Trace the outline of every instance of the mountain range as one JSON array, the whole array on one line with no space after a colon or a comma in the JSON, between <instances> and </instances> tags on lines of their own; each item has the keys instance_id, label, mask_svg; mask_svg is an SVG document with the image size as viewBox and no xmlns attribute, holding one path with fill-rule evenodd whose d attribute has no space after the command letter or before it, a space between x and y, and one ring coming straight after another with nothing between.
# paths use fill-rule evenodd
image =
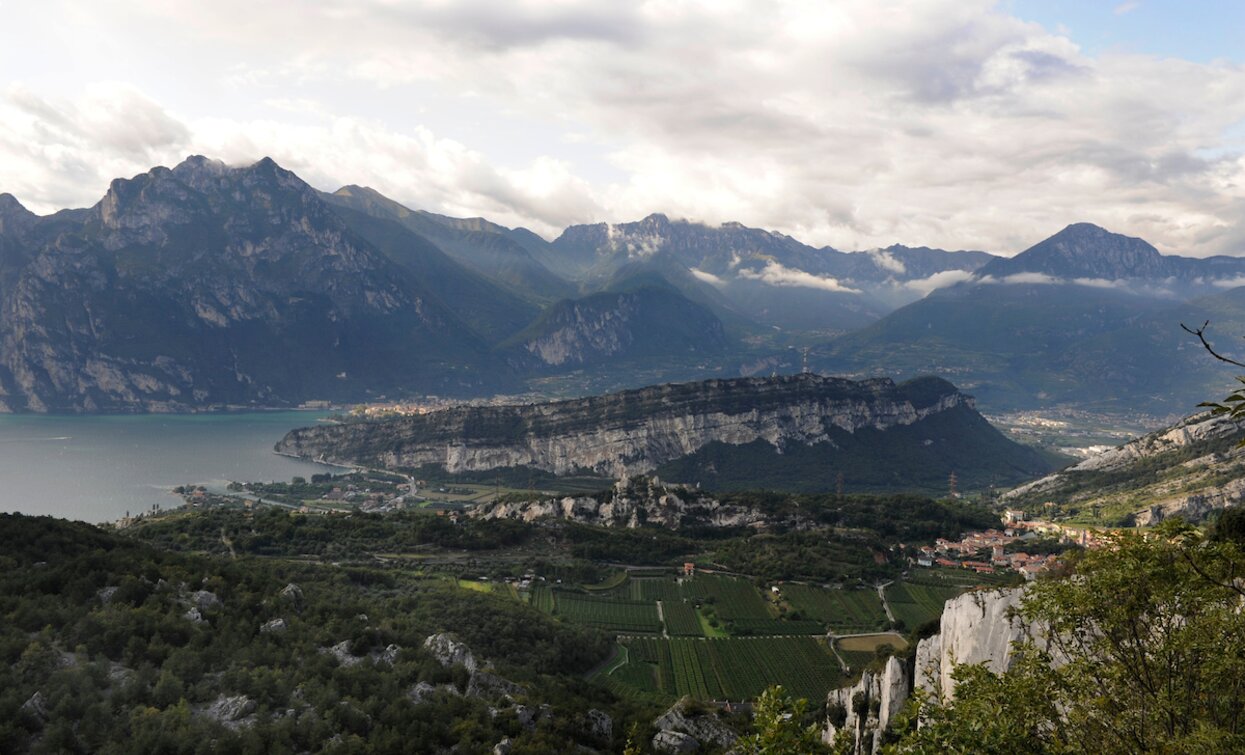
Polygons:
<instances>
[{"instance_id":1,"label":"mountain range","mask_svg":"<svg viewBox=\"0 0 1245 755\"><path fill-rule=\"evenodd\" d=\"M1233 257L1194 259L1163 255L1147 243L1086 224L1075 224L1014 257L904 246L849 253L735 223L711 226L655 214L633 223L570 226L555 240L479 218L453 218L406 207L372 189L350 185L330 193L318 191L269 159L237 168L198 156L113 183L97 205L37 217L10 195L0 193L0 411L182 411L241 406L289 406L308 400L357 401L431 394L458 396L525 391L536 379L570 393L678 379L794 371L804 357L814 369L858 376L940 374L971 391L991 410L1073 405L1112 411L1185 412L1231 381L1179 328L1179 323L1211 321L1222 338L1245 331L1245 260Z\"/></svg>"}]
</instances>

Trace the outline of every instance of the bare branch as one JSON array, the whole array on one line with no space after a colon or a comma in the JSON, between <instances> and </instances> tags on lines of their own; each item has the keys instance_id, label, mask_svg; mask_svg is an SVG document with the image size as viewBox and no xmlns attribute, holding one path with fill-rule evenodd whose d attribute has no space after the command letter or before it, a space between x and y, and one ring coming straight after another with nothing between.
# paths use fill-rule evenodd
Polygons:
<instances>
[{"instance_id":1,"label":"bare branch","mask_svg":"<svg viewBox=\"0 0 1245 755\"><path fill-rule=\"evenodd\" d=\"M1193 329L1182 323L1180 325L1185 331L1198 337L1204 348L1216 359L1229 364L1240 367L1245 368L1245 363L1240 362L1224 356L1216 352L1206 338L1204 334L1209 324L1208 320L1199 328Z\"/></svg>"}]
</instances>

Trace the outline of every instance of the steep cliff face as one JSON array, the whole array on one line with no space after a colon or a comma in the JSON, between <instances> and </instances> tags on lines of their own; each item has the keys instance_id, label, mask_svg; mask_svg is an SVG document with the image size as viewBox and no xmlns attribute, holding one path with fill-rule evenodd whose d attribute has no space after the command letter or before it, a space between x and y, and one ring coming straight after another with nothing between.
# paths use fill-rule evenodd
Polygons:
<instances>
[{"instance_id":1,"label":"steep cliff face","mask_svg":"<svg viewBox=\"0 0 1245 755\"><path fill-rule=\"evenodd\" d=\"M916 688L922 689L937 699L947 701L954 698L955 684L952 674L956 666L982 664L993 673L1002 673L1012 666L1016 644L1029 640L1041 643L1044 637L1041 628L1030 625L1015 615L1023 596L1023 588L970 592L946 602L942 616L939 633L921 641L916 648L914 673L910 676L904 663L892 657L881 673L864 672L856 685L829 692L827 703L828 717L823 733L824 742L832 743L846 731L852 739L854 754L865 755L878 752L882 734Z\"/></svg>"},{"instance_id":2,"label":"steep cliff face","mask_svg":"<svg viewBox=\"0 0 1245 755\"><path fill-rule=\"evenodd\" d=\"M828 744L833 744L843 731L851 737L854 753L878 753L882 743L882 735L903 706L911 691L911 681L905 663L891 656L880 673L865 671L856 685L831 691L827 699L828 721L821 737Z\"/></svg>"},{"instance_id":3,"label":"steep cliff face","mask_svg":"<svg viewBox=\"0 0 1245 755\"><path fill-rule=\"evenodd\" d=\"M554 305L519 338L521 347L547 365L556 367L584 365L614 359L674 356L705 356L723 353L727 346L727 339L721 322L712 312L669 287L643 286L634 290L603 292L579 299L561 301Z\"/></svg>"},{"instance_id":4,"label":"steep cliff face","mask_svg":"<svg viewBox=\"0 0 1245 755\"><path fill-rule=\"evenodd\" d=\"M1014 644L1029 639L1039 639L1033 628L1014 615L1021 603L1023 588L970 592L948 601L944 607L939 633L920 642L916 650L915 685L941 699L954 698L955 684L952 674L956 666L984 663L991 672L1000 673L1010 668L1013 658Z\"/></svg>"},{"instance_id":5,"label":"steep cliff face","mask_svg":"<svg viewBox=\"0 0 1245 755\"><path fill-rule=\"evenodd\" d=\"M855 434L868 430L883 438L892 428L917 427L929 418L957 410L972 411L971 399L941 379L925 378L898 385L887 379L856 381L806 374L771 378L745 378L664 385L589 398L539 404L490 407L462 407L397 419L307 428L291 432L277 446L277 451L312 458L374 466L414 468L434 464L452 473L527 466L559 474L589 472L620 478L649 472L659 465L692 453L712 443L733 446L756 443L777 450L817 444L832 448L851 443ZM908 438L918 448L935 442Z\"/></svg>"}]
</instances>

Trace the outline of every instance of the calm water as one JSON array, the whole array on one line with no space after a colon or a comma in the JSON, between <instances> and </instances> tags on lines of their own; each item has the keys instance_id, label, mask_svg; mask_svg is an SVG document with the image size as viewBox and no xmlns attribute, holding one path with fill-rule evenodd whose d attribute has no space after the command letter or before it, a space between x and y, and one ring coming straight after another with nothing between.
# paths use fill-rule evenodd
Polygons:
<instances>
[{"instance_id":1,"label":"calm water","mask_svg":"<svg viewBox=\"0 0 1245 755\"><path fill-rule=\"evenodd\" d=\"M96 523L148 509L155 503L170 508L181 501L168 490L183 483L222 486L231 480L287 480L296 475L307 476L333 468L279 456L272 452L273 445L290 429L315 424L323 415L314 411L207 415L166 415L65 417L0 415L0 511L46 514Z\"/></svg>"}]
</instances>

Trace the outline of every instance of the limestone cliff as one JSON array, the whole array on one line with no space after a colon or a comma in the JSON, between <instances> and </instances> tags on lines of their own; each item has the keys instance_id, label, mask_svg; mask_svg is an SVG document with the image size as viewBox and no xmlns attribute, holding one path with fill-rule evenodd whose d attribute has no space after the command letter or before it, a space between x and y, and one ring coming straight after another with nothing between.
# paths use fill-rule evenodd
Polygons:
<instances>
[{"instance_id":1,"label":"limestone cliff","mask_svg":"<svg viewBox=\"0 0 1245 755\"><path fill-rule=\"evenodd\" d=\"M849 732L856 753L878 753L882 743L882 735L909 696L912 682L904 662L892 656L880 672L865 671L855 685L831 691L827 700L828 720L822 739L828 744L832 743L840 736L840 732Z\"/></svg>"},{"instance_id":2,"label":"limestone cliff","mask_svg":"<svg viewBox=\"0 0 1245 755\"><path fill-rule=\"evenodd\" d=\"M861 755L878 752L881 736L916 687L943 701L954 698L955 684L952 674L956 666L982 664L992 672L1001 673L1010 668L1014 660L1015 644L1029 640L1043 642L1043 632L1016 616L1023 596L1023 588L969 592L946 602L942 615L939 633L920 641L915 651L914 670L910 677L907 665L892 657L881 672L865 672L855 685L831 691L827 700L828 716L822 739L831 743L843 732L850 732L854 753Z\"/></svg>"},{"instance_id":3,"label":"limestone cliff","mask_svg":"<svg viewBox=\"0 0 1245 755\"><path fill-rule=\"evenodd\" d=\"M866 436L872 444L883 444L897 429L910 429L899 452L915 455L927 452L954 458L957 438L943 439L920 430L934 418L959 412L978 418L970 398L938 378L922 378L897 385L887 378L858 381L809 374L765 378L745 378L662 385L588 398L524 405L458 407L415 416L301 429L289 433L276 447L279 452L332 461L390 468L435 465L453 473L522 466L560 474L588 472L618 478L647 473L664 463L692 454L711 444L732 447L756 443L780 454L802 445L847 450ZM967 432L999 435L983 420ZM974 460L963 457L961 469L971 466ZM1009 452L1014 444L997 437Z\"/></svg>"},{"instance_id":4,"label":"limestone cliff","mask_svg":"<svg viewBox=\"0 0 1245 755\"><path fill-rule=\"evenodd\" d=\"M942 699L954 698L955 683L952 674L956 666L984 663L992 672L1001 673L1011 667L1015 643L1037 638L1032 628L1013 614L1019 608L1023 592L1021 588L970 592L948 601L944 606L939 633L919 642L916 653L915 685Z\"/></svg>"}]
</instances>

